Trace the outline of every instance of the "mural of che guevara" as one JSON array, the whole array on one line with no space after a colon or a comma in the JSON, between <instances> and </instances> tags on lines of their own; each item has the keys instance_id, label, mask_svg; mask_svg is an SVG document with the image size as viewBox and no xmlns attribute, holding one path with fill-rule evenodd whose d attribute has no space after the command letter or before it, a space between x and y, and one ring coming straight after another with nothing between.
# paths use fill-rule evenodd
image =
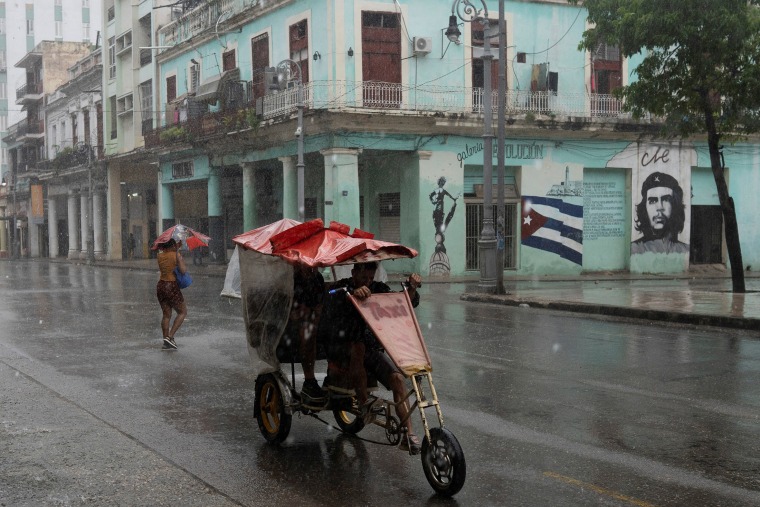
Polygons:
<instances>
[{"instance_id":1,"label":"mural of che guevara","mask_svg":"<svg viewBox=\"0 0 760 507\"><path fill-rule=\"evenodd\" d=\"M683 191L678 182L673 176L660 172L653 172L644 180L641 190L642 199L636 207L636 215L634 225L635 230L642 233L642 238L633 241L631 245L631 254L639 254L647 252L658 253L689 253L689 245L678 240L678 236L683 230L685 223L685 206L683 200Z\"/></svg>"}]
</instances>

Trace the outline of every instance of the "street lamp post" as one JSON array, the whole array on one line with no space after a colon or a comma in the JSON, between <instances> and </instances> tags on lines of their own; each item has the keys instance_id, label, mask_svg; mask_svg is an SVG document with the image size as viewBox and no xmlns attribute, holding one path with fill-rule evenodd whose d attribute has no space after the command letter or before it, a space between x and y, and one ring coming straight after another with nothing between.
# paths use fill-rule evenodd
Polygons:
<instances>
[{"instance_id":1,"label":"street lamp post","mask_svg":"<svg viewBox=\"0 0 760 507\"><path fill-rule=\"evenodd\" d=\"M505 235L506 221L504 205L505 195L504 181L505 173L505 114L506 92L506 41L505 18L505 5L504 0L499 0L499 51L498 74L498 96L497 103L498 107L497 122L497 161L498 165L497 172L497 250L496 293L501 294L505 293L504 286L504 256L506 252Z\"/></svg>"},{"instance_id":2,"label":"street lamp post","mask_svg":"<svg viewBox=\"0 0 760 507\"><path fill-rule=\"evenodd\" d=\"M302 223L305 219L305 181L304 146L304 131L303 120L304 100L303 85L301 67L299 63L290 59L286 59L277 64L277 83L281 85L290 81L296 81L297 85L297 128L295 134L297 141L297 192L298 220ZM293 73L294 68L297 75L294 80Z\"/></svg>"},{"instance_id":3,"label":"street lamp post","mask_svg":"<svg viewBox=\"0 0 760 507\"><path fill-rule=\"evenodd\" d=\"M474 2L467 0L454 0L450 20L446 35L449 40L458 44L461 33L458 28L457 17L465 22L477 21L482 23L484 34L484 51L482 56L484 71L484 91L482 100L484 117L483 150L483 217L481 234L478 242L479 252L480 280L479 285L480 289L487 292L492 292L496 291L497 269L497 244L494 226L492 198L493 152L491 64L493 57L491 50L489 33L490 25L487 6L485 0L479 0L483 8L478 9Z\"/></svg>"}]
</instances>

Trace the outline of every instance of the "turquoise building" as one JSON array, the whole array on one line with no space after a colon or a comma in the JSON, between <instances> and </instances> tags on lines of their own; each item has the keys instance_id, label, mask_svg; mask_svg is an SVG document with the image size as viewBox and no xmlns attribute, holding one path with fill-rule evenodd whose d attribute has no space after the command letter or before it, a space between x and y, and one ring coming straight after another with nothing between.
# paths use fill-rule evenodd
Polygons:
<instances>
[{"instance_id":1,"label":"turquoise building","mask_svg":"<svg viewBox=\"0 0 760 507\"><path fill-rule=\"evenodd\" d=\"M392 262L388 271L417 271L429 276L475 275L480 271L477 243L482 226L484 159L491 157L495 208L497 144L486 154L484 136L484 37L491 36L494 133L496 129L498 70L497 1L486 2L493 31L486 34L478 20L460 23L461 45L445 38L452 3L439 0L211 0L181 13L157 30L154 91L157 129L145 134L145 147L158 169L158 227L180 222L206 230L212 237L212 258L227 259L233 236L283 217L340 221L375 233L379 239L404 243L421 252L417 259ZM616 47L601 45L594 53L577 50L586 22L585 9L558 0L506 1L506 63L504 221L497 224L506 274L569 274L612 270L665 273L685 272L693 264L727 264L722 220L706 144L703 139L658 140L656 119L632 120L610 92L635 78L636 60L623 59ZM759 266L756 229L759 147L755 139L724 148L730 194L735 198L745 264ZM299 165L304 169L303 208L298 209ZM654 204L651 188L667 188Z\"/></svg>"}]
</instances>

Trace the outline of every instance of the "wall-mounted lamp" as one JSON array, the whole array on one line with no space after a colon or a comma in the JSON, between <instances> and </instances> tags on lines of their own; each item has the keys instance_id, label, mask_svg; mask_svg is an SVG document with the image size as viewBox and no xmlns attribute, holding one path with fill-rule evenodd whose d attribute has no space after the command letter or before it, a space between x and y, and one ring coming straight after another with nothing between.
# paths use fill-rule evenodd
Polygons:
<instances>
[{"instance_id":1,"label":"wall-mounted lamp","mask_svg":"<svg viewBox=\"0 0 760 507\"><path fill-rule=\"evenodd\" d=\"M197 66L198 65L200 64L193 58L190 59L192 60L190 60L192 64Z\"/></svg>"},{"instance_id":2,"label":"wall-mounted lamp","mask_svg":"<svg viewBox=\"0 0 760 507\"><path fill-rule=\"evenodd\" d=\"M354 53L353 49L351 48L353 47L349 47L348 51L347 53L349 57L353 57Z\"/></svg>"},{"instance_id":3,"label":"wall-mounted lamp","mask_svg":"<svg viewBox=\"0 0 760 507\"><path fill-rule=\"evenodd\" d=\"M7 186L6 178L4 176L2 179L2 183L1 181L0 186L4 187Z\"/></svg>"},{"instance_id":4,"label":"wall-mounted lamp","mask_svg":"<svg viewBox=\"0 0 760 507\"><path fill-rule=\"evenodd\" d=\"M317 51L315 51L313 55L313 60L316 61L321 59L321 54Z\"/></svg>"}]
</instances>

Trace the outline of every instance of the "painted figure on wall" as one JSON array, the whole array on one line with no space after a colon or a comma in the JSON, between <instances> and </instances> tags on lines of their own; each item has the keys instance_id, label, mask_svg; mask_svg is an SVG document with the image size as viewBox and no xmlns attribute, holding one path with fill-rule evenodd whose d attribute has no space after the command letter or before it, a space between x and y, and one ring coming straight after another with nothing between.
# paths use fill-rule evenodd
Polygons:
<instances>
[{"instance_id":1,"label":"painted figure on wall","mask_svg":"<svg viewBox=\"0 0 760 507\"><path fill-rule=\"evenodd\" d=\"M631 247L631 254L638 254L647 252L658 253L689 253L689 245L678 240L678 236L683 230L685 222L685 206L683 202L683 190L673 176L660 172L654 172L645 179L641 189L642 199L636 207L635 230L641 232L643 237L632 242Z\"/></svg>"},{"instance_id":2,"label":"painted figure on wall","mask_svg":"<svg viewBox=\"0 0 760 507\"><path fill-rule=\"evenodd\" d=\"M429 269L431 275L446 275L450 273L450 265L445 246L445 237L444 233L446 229L453 217L455 212L459 195L456 197L452 196L444 187L446 183L446 177L440 177L438 180L438 186L429 196L430 201L434 206L434 210L432 216L435 229L435 251L430 260ZM454 201L452 206L445 216L445 199L447 196Z\"/></svg>"}]
</instances>

